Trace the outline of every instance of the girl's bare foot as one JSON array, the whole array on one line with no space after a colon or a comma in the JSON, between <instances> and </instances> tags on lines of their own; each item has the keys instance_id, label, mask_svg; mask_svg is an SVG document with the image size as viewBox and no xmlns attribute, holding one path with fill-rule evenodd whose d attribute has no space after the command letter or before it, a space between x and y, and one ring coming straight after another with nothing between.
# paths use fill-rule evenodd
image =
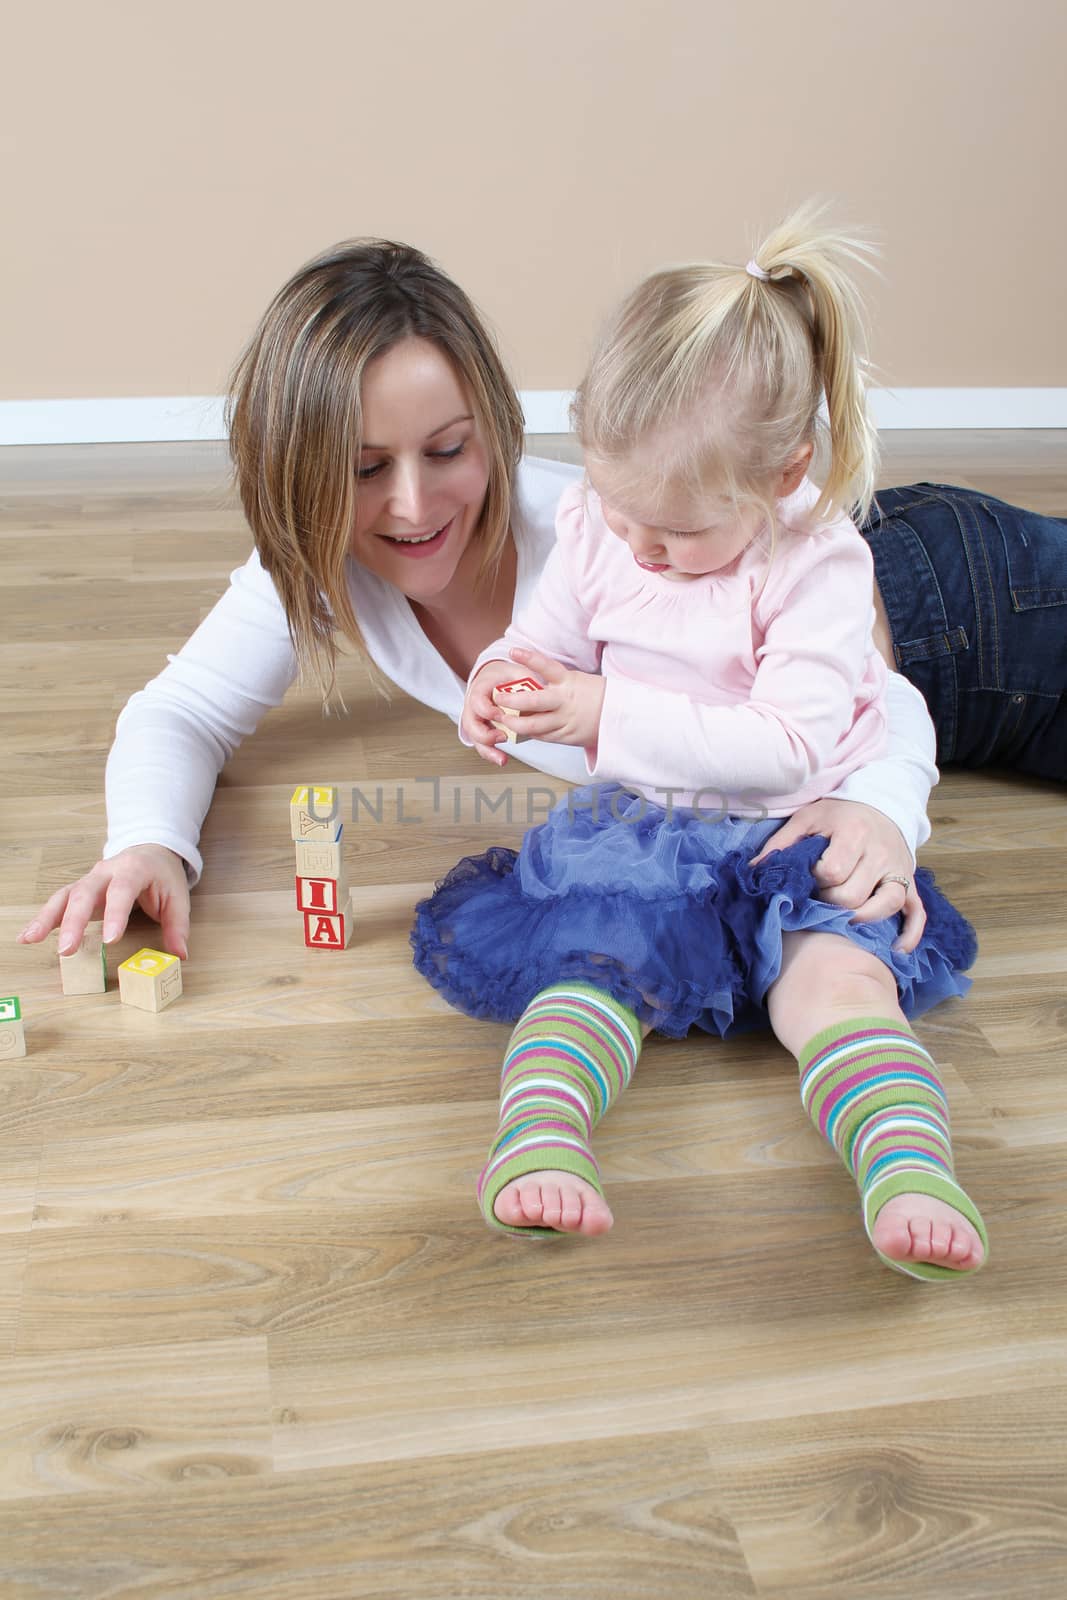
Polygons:
<instances>
[{"instance_id":1,"label":"girl's bare foot","mask_svg":"<svg viewBox=\"0 0 1067 1600\"><path fill-rule=\"evenodd\" d=\"M962 1271L976 1270L984 1261L984 1250L980 1236L970 1222L959 1212L945 1202L924 1194L906 1193L891 1198L880 1210L871 1232L872 1243L879 1252L895 1261L926 1262Z\"/></svg>"},{"instance_id":2,"label":"girl's bare foot","mask_svg":"<svg viewBox=\"0 0 1067 1600\"><path fill-rule=\"evenodd\" d=\"M493 1212L498 1221L510 1227L539 1227L591 1236L606 1233L613 1225L613 1215L604 1198L585 1180L563 1171L546 1170L529 1174L506 1185L494 1201Z\"/></svg>"}]
</instances>

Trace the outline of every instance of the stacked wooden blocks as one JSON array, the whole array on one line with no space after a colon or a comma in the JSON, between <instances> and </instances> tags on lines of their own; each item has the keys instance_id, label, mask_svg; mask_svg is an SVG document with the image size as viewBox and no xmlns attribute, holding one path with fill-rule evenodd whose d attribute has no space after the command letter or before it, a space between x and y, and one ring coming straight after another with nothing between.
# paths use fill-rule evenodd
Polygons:
<instances>
[{"instance_id":1,"label":"stacked wooden blocks","mask_svg":"<svg viewBox=\"0 0 1067 1600\"><path fill-rule=\"evenodd\" d=\"M295 844L297 908L303 914L305 945L314 949L344 949L350 944L355 926L351 896L344 873L343 852L343 825L339 814L338 791L335 786L310 785L296 788L290 803L291 836Z\"/></svg>"}]
</instances>

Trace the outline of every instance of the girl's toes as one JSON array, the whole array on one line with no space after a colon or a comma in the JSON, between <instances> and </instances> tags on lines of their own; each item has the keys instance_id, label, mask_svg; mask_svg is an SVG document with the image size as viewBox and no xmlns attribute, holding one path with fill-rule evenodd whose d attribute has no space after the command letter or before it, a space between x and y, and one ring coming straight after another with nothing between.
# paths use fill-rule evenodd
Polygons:
<instances>
[{"instance_id":1,"label":"girl's toes","mask_svg":"<svg viewBox=\"0 0 1067 1600\"><path fill-rule=\"evenodd\" d=\"M949 1255L953 1240L953 1229L946 1223L934 1223L931 1228L931 1259L945 1259Z\"/></svg>"},{"instance_id":2,"label":"girl's toes","mask_svg":"<svg viewBox=\"0 0 1067 1600\"><path fill-rule=\"evenodd\" d=\"M551 1226L545 1215L544 1191L540 1181L525 1180L517 1184L522 1215L520 1219L521 1224L540 1226Z\"/></svg>"},{"instance_id":3,"label":"girl's toes","mask_svg":"<svg viewBox=\"0 0 1067 1600\"><path fill-rule=\"evenodd\" d=\"M508 1226L523 1226L527 1222L517 1184L511 1183L504 1188L496 1198L493 1207L493 1213L498 1221Z\"/></svg>"},{"instance_id":4,"label":"girl's toes","mask_svg":"<svg viewBox=\"0 0 1067 1600\"><path fill-rule=\"evenodd\" d=\"M542 1172L513 1180L500 1191L493 1204L493 1215L497 1221L511 1228L534 1228L590 1235L604 1233L612 1227L613 1217L608 1205L592 1186L566 1173Z\"/></svg>"},{"instance_id":5,"label":"girl's toes","mask_svg":"<svg viewBox=\"0 0 1067 1600\"><path fill-rule=\"evenodd\" d=\"M879 1215L874 1226L873 1241L876 1248L882 1253L895 1260L907 1259L912 1250L912 1236L906 1219L897 1215L886 1209Z\"/></svg>"},{"instance_id":6,"label":"girl's toes","mask_svg":"<svg viewBox=\"0 0 1067 1600\"><path fill-rule=\"evenodd\" d=\"M932 1234L933 1230L930 1220L926 1218L913 1218L910 1223L910 1230L911 1244L910 1255L913 1260L920 1261L927 1261L931 1259L933 1252Z\"/></svg>"},{"instance_id":7,"label":"girl's toes","mask_svg":"<svg viewBox=\"0 0 1067 1600\"><path fill-rule=\"evenodd\" d=\"M903 1194L890 1199L878 1214L871 1230L871 1237L876 1249L890 1261L924 1263L970 1272L983 1264L985 1252L980 1235L967 1217L943 1200L919 1194Z\"/></svg>"},{"instance_id":8,"label":"girl's toes","mask_svg":"<svg viewBox=\"0 0 1067 1600\"><path fill-rule=\"evenodd\" d=\"M558 1230L561 1229L563 1209L563 1197L558 1184L542 1181L539 1187L540 1197L540 1211L539 1220L543 1226Z\"/></svg>"},{"instance_id":9,"label":"girl's toes","mask_svg":"<svg viewBox=\"0 0 1067 1600\"><path fill-rule=\"evenodd\" d=\"M947 1255L954 1265L962 1265L968 1261L972 1253L973 1241L966 1233L954 1229Z\"/></svg>"},{"instance_id":10,"label":"girl's toes","mask_svg":"<svg viewBox=\"0 0 1067 1600\"><path fill-rule=\"evenodd\" d=\"M613 1215L605 1201L599 1196L593 1194L585 1197L582 1207L581 1230L586 1235L598 1235L609 1231L613 1224Z\"/></svg>"},{"instance_id":11,"label":"girl's toes","mask_svg":"<svg viewBox=\"0 0 1067 1600\"><path fill-rule=\"evenodd\" d=\"M968 1228L957 1230L954 1238L953 1265L962 1265L972 1270L982 1265L985 1255L984 1247L979 1236ZM962 1253L958 1257L955 1253L957 1248L962 1248Z\"/></svg>"}]
</instances>

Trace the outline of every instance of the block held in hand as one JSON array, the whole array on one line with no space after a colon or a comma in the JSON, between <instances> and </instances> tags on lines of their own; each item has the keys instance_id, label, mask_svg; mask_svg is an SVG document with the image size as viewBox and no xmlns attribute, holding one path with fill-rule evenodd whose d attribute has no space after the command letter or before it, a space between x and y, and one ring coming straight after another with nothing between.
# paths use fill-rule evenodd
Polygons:
<instances>
[{"instance_id":1,"label":"block held in hand","mask_svg":"<svg viewBox=\"0 0 1067 1600\"><path fill-rule=\"evenodd\" d=\"M493 703L500 704L496 697L501 693L510 693L515 694L540 690L545 686L532 677L525 676L497 686L492 693ZM517 743L517 732L505 722L495 722L491 725L503 732L508 743ZM504 717L514 717L520 714L513 708L500 708Z\"/></svg>"}]
</instances>

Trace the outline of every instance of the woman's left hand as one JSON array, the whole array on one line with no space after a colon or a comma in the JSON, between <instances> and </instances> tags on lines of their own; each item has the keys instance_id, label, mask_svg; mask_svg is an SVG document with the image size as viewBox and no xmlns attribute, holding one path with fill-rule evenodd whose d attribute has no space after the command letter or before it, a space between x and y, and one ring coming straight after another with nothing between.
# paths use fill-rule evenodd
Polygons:
<instances>
[{"instance_id":1,"label":"woman's left hand","mask_svg":"<svg viewBox=\"0 0 1067 1600\"><path fill-rule=\"evenodd\" d=\"M533 738L591 749L596 747L606 681L599 675L566 668L552 658L530 649L515 647L510 650L511 658L527 669L545 685L543 689L509 694L497 691L493 697L500 708L518 713L503 720L519 739Z\"/></svg>"},{"instance_id":2,"label":"woman's left hand","mask_svg":"<svg viewBox=\"0 0 1067 1600\"><path fill-rule=\"evenodd\" d=\"M830 903L855 910L854 923L866 923L902 914L904 919L894 947L907 953L916 948L926 923L926 914L914 883L914 867L910 851L896 824L874 808L856 801L825 798L806 805L790 816L755 858L757 862L803 838L822 833L831 841L812 870L821 888L818 897ZM908 879L908 888L895 881L883 882L889 873Z\"/></svg>"}]
</instances>

